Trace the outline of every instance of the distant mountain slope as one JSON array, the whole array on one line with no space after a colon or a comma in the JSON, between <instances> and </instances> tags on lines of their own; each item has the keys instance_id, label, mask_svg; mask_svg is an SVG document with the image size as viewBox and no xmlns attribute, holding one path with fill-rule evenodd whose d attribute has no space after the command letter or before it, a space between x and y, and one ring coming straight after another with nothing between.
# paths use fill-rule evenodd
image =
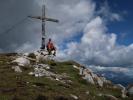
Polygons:
<instances>
[{"instance_id":1,"label":"distant mountain slope","mask_svg":"<svg viewBox=\"0 0 133 100\"><path fill-rule=\"evenodd\" d=\"M127 86L131 83L133 83L133 77L130 77L126 75L121 72L105 71L100 71L96 72L97 74L104 75L104 77L108 78L107 79L112 81L113 83L118 84L122 84L123 86Z\"/></svg>"}]
</instances>

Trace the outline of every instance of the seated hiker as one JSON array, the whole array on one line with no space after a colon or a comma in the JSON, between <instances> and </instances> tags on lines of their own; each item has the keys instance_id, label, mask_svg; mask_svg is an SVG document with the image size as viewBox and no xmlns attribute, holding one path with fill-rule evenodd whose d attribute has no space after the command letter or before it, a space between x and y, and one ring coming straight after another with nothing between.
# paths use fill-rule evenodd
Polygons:
<instances>
[{"instance_id":1,"label":"seated hiker","mask_svg":"<svg viewBox=\"0 0 133 100\"><path fill-rule=\"evenodd\" d=\"M54 51L53 55L56 56L56 49L54 45L51 40L50 38L47 44L47 50L49 55L53 54L52 53L52 51Z\"/></svg>"}]
</instances>

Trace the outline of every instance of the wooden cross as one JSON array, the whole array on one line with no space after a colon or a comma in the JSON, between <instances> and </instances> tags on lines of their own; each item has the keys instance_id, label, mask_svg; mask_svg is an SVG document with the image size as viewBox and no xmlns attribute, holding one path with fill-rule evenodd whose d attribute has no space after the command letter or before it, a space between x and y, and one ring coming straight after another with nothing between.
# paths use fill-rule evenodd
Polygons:
<instances>
[{"instance_id":1,"label":"wooden cross","mask_svg":"<svg viewBox=\"0 0 133 100\"><path fill-rule=\"evenodd\" d=\"M47 18L45 12L45 3L42 7L42 16L29 16L27 17L38 19L42 21L42 41L41 48L39 49L44 50L45 50L46 45L45 44L46 36L46 32L45 34L46 28L45 30L46 26L45 28L46 24L46 21L54 22L58 23L59 21L59 20L51 18Z\"/></svg>"}]
</instances>

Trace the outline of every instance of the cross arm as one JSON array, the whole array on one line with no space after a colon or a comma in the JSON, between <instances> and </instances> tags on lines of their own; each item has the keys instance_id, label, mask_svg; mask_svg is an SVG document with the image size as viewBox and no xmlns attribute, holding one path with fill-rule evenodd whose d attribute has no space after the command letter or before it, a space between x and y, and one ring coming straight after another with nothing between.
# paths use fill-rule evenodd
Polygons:
<instances>
[{"instance_id":1,"label":"cross arm","mask_svg":"<svg viewBox=\"0 0 133 100\"><path fill-rule=\"evenodd\" d=\"M38 16L27 16L30 18L38 19L42 20L42 17Z\"/></svg>"},{"instance_id":2,"label":"cross arm","mask_svg":"<svg viewBox=\"0 0 133 100\"><path fill-rule=\"evenodd\" d=\"M45 18L46 21L49 21L58 23L59 21L59 20L51 18Z\"/></svg>"},{"instance_id":3,"label":"cross arm","mask_svg":"<svg viewBox=\"0 0 133 100\"><path fill-rule=\"evenodd\" d=\"M49 18L38 16L29 16L27 17L32 18L42 20L54 22L58 23L59 21L59 20L51 18Z\"/></svg>"}]
</instances>

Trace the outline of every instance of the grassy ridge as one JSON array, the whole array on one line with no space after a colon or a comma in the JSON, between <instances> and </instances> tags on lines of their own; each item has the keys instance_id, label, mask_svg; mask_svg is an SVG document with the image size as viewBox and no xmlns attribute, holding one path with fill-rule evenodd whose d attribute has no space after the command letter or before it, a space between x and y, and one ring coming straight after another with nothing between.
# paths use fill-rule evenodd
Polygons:
<instances>
[{"instance_id":1,"label":"grassy ridge","mask_svg":"<svg viewBox=\"0 0 133 100\"><path fill-rule=\"evenodd\" d=\"M101 93L106 94L110 94L115 96L121 100L120 96L121 96L120 90L109 88L106 86L103 87L105 88L101 88L95 85L90 85L92 84L87 83L87 81L83 80L79 74L78 75L79 71L71 66L76 63L72 62L60 62L48 61L44 61L41 63L49 64L51 67L50 71L51 71L58 74L63 74L63 73L67 74L72 82L71 84L65 84L58 81L49 79L50 78L43 77L37 78L33 76L29 76L28 73L29 72L33 70L32 68L26 68L21 69L24 71L21 73L16 73L11 69L12 65L10 63L14 58L17 55L11 54L13 55L0 55L0 100L73 100L73 99L70 95L72 94L77 96L79 99L80 100L108 100L108 99L102 96L97 96L97 94ZM86 93L89 91L89 94Z\"/></svg>"}]
</instances>

